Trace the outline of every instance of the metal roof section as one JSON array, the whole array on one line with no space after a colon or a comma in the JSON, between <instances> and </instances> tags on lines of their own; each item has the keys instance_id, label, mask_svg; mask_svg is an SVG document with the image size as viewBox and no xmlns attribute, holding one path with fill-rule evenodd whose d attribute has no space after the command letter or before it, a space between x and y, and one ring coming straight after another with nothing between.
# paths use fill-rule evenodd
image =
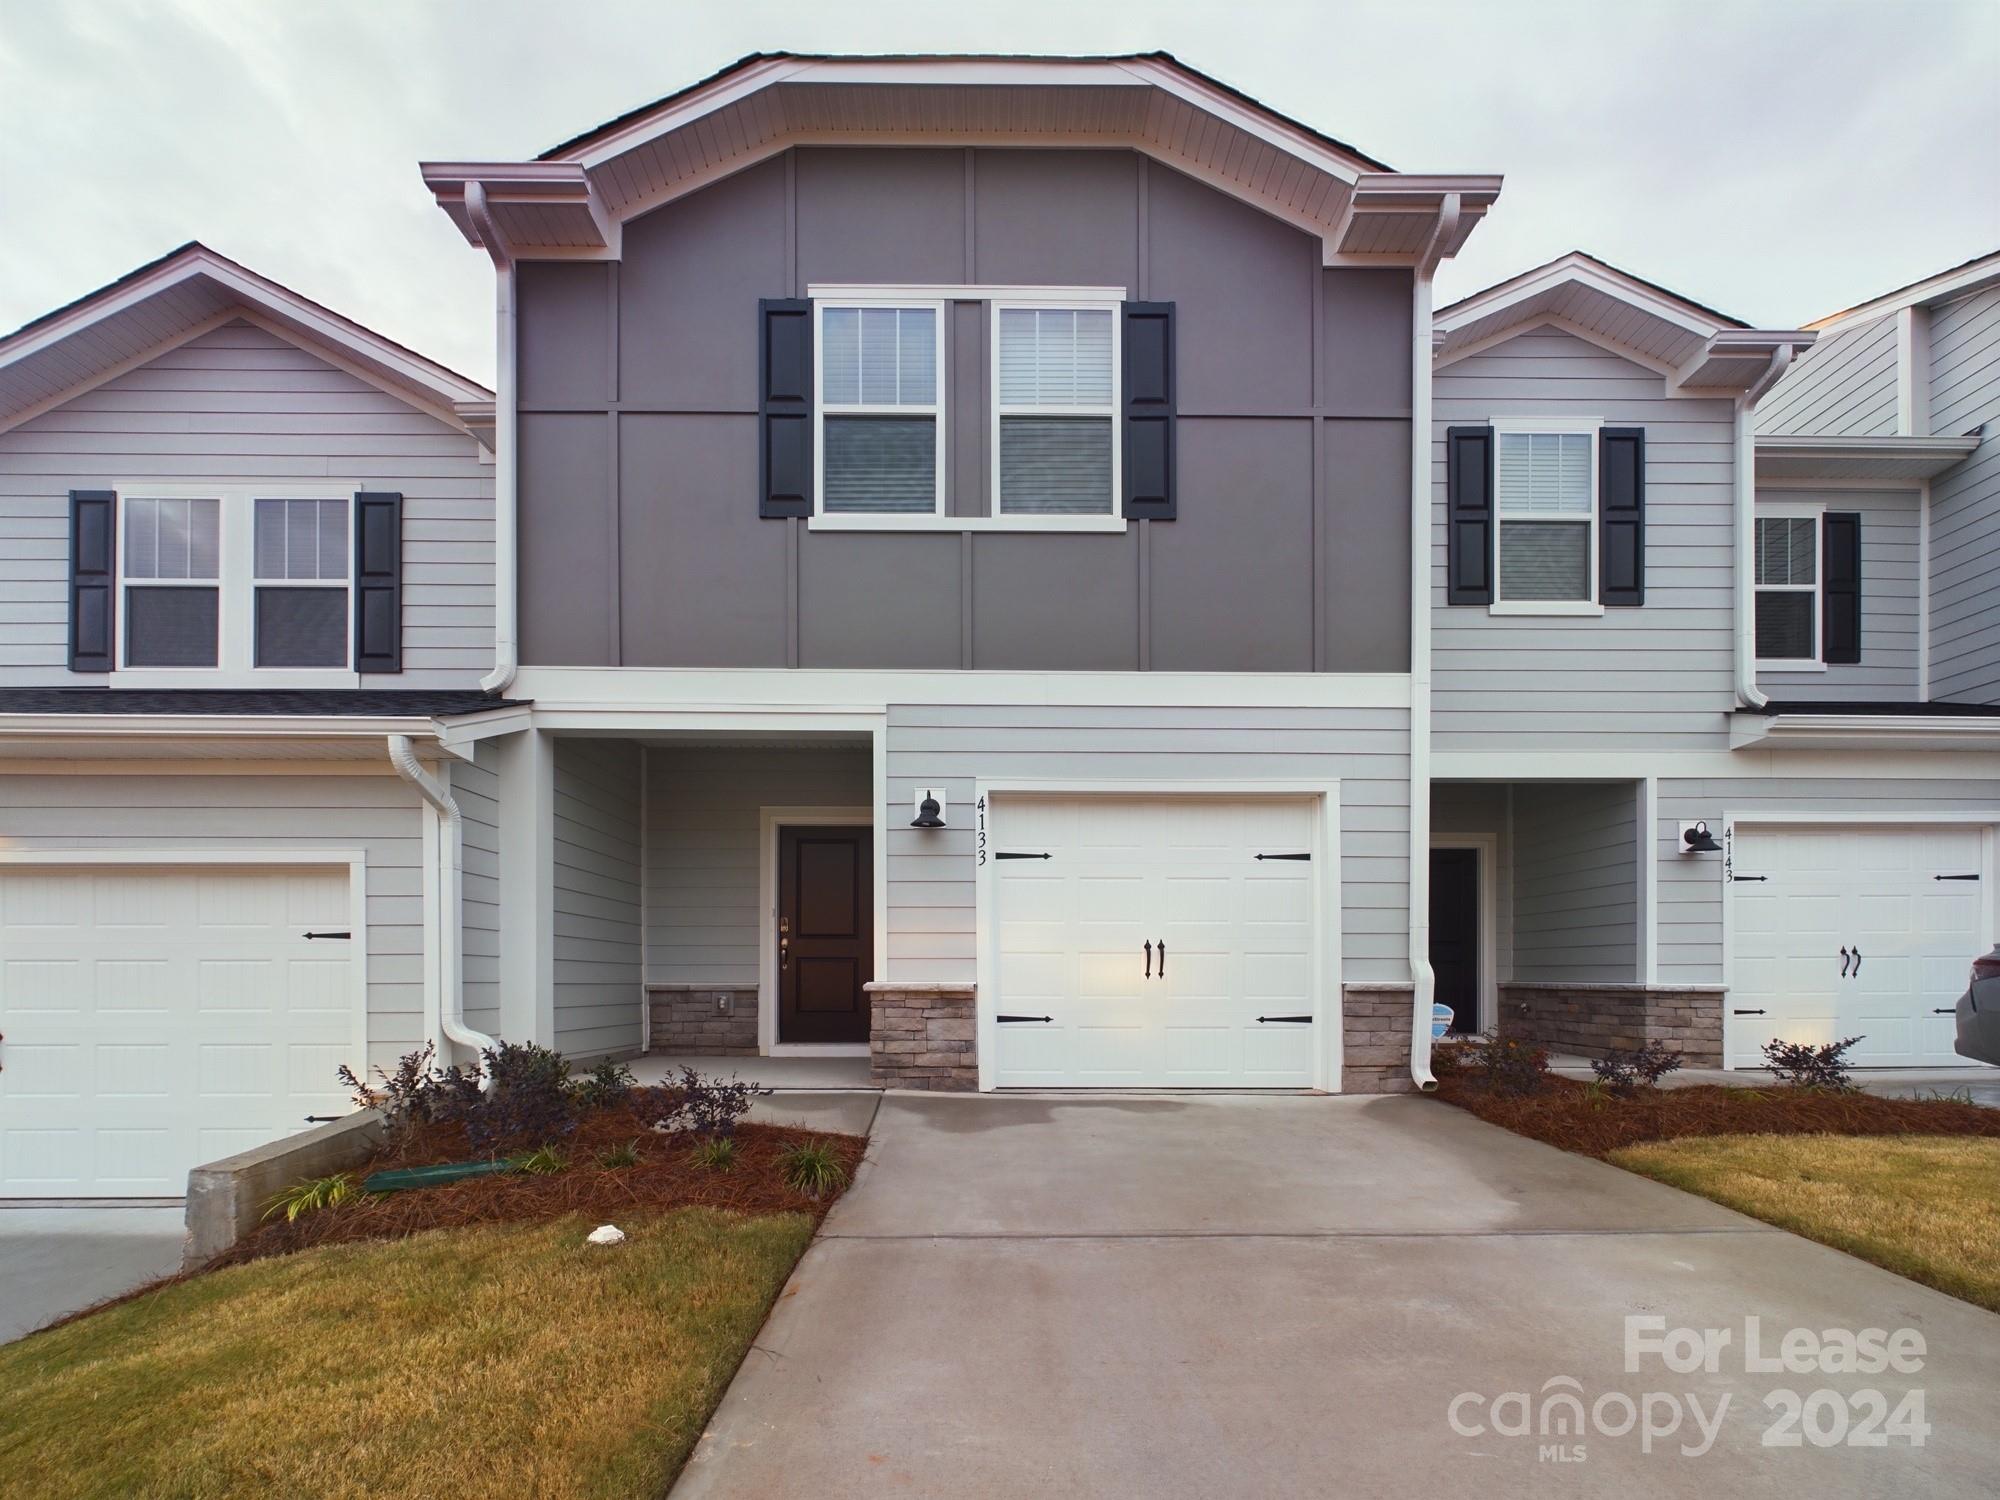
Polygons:
<instances>
[{"instance_id":1,"label":"metal roof section","mask_svg":"<svg viewBox=\"0 0 2000 1500\"><path fill-rule=\"evenodd\" d=\"M1500 192L1500 176L1403 174L1161 53L1114 57L855 57L755 54L679 93L623 115L528 162L435 162L422 165L425 183L471 245L485 243L466 194L477 183L493 233L515 259L618 258L622 223L797 145L1130 147L1318 236L1326 263L1397 264L1457 252Z\"/></svg>"},{"instance_id":2,"label":"metal roof section","mask_svg":"<svg viewBox=\"0 0 2000 1500\"><path fill-rule=\"evenodd\" d=\"M1769 372L1779 349L1804 350L1817 336L1805 330L1759 330L1581 251L1573 251L1439 310L1434 319L1433 355L1442 367L1534 326L1553 326L1606 346L1666 375L1670 393L1732 396L1749 390Z\"/></svg>"},{"instance_id":3,"label":"metal roof section","mask_svg":"<svg viewBox=\"0 0 2000 1500\"><path fill-rule=\"evenodd\" d=\"M0 431L4 431L185 341L239 318L306 346L338 365L447 422L464 427L455 412L456 403L490 401L493 394L481 385L193 241L0 338Z\"/></svg>"}]
</instances>

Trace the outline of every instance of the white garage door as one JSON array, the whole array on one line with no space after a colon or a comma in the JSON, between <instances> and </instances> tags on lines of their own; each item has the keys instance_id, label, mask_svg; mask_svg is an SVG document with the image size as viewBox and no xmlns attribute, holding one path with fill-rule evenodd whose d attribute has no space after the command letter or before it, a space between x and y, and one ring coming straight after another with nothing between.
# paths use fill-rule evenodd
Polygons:
<instances>
[{"instance_id":1,"label":"white garage door","mask_svg":"<svg viewBox=\"0 0 2000 1500\"><path fill-rule=\"evenodd\" d=\"M1314 1081L1315 869L1316 806L1304 800L1150 799L996 797L988 825L996 985L981 1002L994 1017L994 1083L1004 1087L1311 1087Z\"/></svg>"},{"instance_id":2,"label":"white garage door","mask_svg":"<svg viewBox=\"0 0 2000 1500\"><path fill-rule=\"evenodd\" d=\"M1733 987L1728 997L1727 1053L1730 1066L1759 1066L1762 1046L1774 1037L1814 1044L1860 1035L1849 1057L1865 1066L1924 1066L1963 1063L1953 1050L1955 1002L1964 989L1971 960L1985 949L1987 890L1982 874L1982 832L1976 828L1737 828L1733 843Z\"/></svg>"},{"instance_id":3,"label":"white garage door","mask_svg":"<svg viewBox=\"0 0 2000 1500\"><path fill-rule=\"evenodd\" d=\"M0 872L0 1197L180 1196L189 1168L304 1128L303 1116L344 1111L335 1069L354 1058L356 999L350 980L351 939L306 933L347 933L350 922L349 879L346 867L323 869L49 867Z\"/></svg>"}]
</instances>

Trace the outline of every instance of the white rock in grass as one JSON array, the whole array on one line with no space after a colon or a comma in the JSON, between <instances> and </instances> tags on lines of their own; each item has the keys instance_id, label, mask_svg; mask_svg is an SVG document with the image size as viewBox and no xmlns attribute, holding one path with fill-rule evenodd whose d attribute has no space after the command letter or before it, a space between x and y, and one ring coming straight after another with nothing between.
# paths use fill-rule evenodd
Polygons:
<instances>
[{"instance_id":1,"label":"white rock in grass","mask_svg":"<svg viewBox=\"0 0 2000 1500\"><path fill-rule=\"evenodd\" d=\"M596 1229L587 1236L587 1242L596 1245L617 1245L625 1242L627 1238L624 1232L615 1226L607 1224Z\"/></svg>"}]
</instances>

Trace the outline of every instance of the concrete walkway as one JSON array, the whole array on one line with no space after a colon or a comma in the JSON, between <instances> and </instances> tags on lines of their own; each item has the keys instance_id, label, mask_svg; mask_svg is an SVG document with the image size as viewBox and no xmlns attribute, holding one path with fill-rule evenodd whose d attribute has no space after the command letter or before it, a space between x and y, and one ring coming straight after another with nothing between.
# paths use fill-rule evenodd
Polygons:
<instances>
[{"instance_id":1,"label":"concrete walkway","mask_svg":"<svg viewBox=\"0 0 2000 1500\"><path fill-rule=\"evenodd\" d=\"M861 1176L806 1255L675 1490L676 1497L1011 1496L1217 1496L1449 1494L1988 1496L2000 1471L2000 1318L1692 1197L1498 1130L1423 1098L928 1096L885 1095ZM1931 1430L1922 1447L1762 1447L1773 1390L1848 1392L1923 1390ZM1928 1348L1917 1374L1746 1373L1744 1318L1761 1317L1766 1353L1791 1327L1916 1329ZM1509 1391L1532 1404L1561 1376L1578 1383L1587 1405L1612 1392L1653 1402L1656 1428L1677 1412L1682 1429L1642 1450L1641 1430L1513 1437ZM1652 1355L1627 1372L1625 1318L1731 1332L1714 1373L1675 1374ZM1681 1454L1700 1443L1689 1395L1718 1435L1705 1453ZM1613 1396L1603 1426L1618 1428L1624 1409Z\"/></svg>"},{"instance_id":2,"label":"concrete walkway","mask_svg":"<svg viewBox=\"0 0 2000 1500\"><path fill-rule=\"evenodd\" d=\"M57 1318L92 1306L179 1269L184 1228L182 1207L133 1206L0 1207L0 1343L17 1338Z\"/></svg>"}]
</instances>

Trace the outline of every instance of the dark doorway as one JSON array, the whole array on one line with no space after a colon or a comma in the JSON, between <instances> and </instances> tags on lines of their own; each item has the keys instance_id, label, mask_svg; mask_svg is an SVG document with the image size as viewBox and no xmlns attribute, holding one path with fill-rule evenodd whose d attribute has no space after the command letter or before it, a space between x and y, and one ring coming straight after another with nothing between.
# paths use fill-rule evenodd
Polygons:
<instances>
[{"instance_id":1,"label":"dark doorway","mask_svg":"<svg viewBox=\"0 0 2000 1500\"><path fill-rule=\"evenodd\" d=\"M1455 1015L1452 1032L1471 1034L1479 1032L1479 851L1472 848L1435 848L1430 853L1430 960L1435 976L1435 1001L1451 1006Z\"/></svg>"},{"instance_id":2,"label":"dark doorway","mask_svg":"<svg viewBox=\"0 0 2000 1500\"><path fill-rule=\"evenodd\" d=\"M873 978L872 828L864 826L821 827L781 825L779 832L778 889L778 993L777 1040L782 1043L866 1043L869 1037L869 1007L863 986Z\"/></svg>"}]
</instances>

